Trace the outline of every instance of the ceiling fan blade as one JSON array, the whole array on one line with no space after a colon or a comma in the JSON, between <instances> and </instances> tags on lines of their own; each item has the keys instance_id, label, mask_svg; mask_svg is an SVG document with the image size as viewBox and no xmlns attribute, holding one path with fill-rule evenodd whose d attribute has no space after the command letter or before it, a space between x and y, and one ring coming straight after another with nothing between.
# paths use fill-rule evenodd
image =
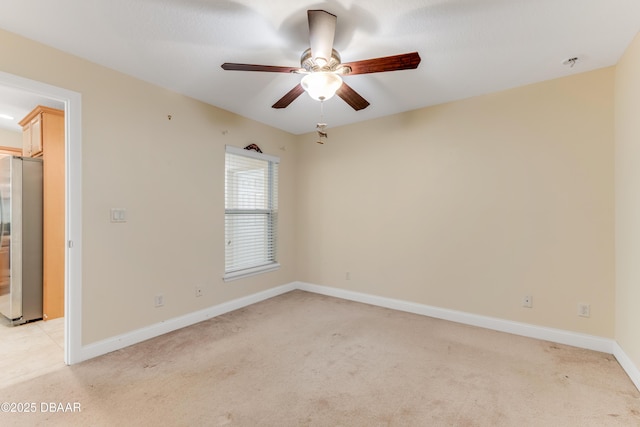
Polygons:
<instances>
[{"instance_id":1,"label":"ceiling fan blade","mask_svg":"<svg viewBox=\"0 0 640 427\"><path fill-rule=\"evenodd\" d=\"M301 69L298 67L287 67L279 66L261 65L249 64L229 63L225 63L220 66L225 70L246 71L276 72L287 73L296 73Z\"/></svg>"},{"instance_id":2,"label":"ceiling fan blade","mask_svg":"<svg viewBox=\"0 0 640 427\"><path fill-rule=\"evenodd\" d=\"M323 10L308 10L308 14L309 34L312 59L323 58L327 63L331 58L334 40L336 23L337 17ZM317 64L322 66L325 64Z\"/></svg>"},{"instance_id":3,"label":"ceiling fan blade","mask_svg":"<svg viewBox=\"0 0 640 427\"><path fill-rule=\"evenodd\" d=\"M372 73L411 69L417 68L421 60L420 55L416 52L365 60L342 64L351 68L349 75Z\"/></svg>"},{"instance_id":4,"label":"ceiling fan blade","mask_svg":"<svg viewBox=\"0 0 640 427\"><path fill-rule=\"evenodd\" d=\"M357 111L366 108L371 104L343 81L342 85L340 87L335 93L341 98L355 110Z\"/></svg>"},{"instance_id":5,"label":"ceiling fan blade","mask_svg":"<svg viewBox=\"0 0 640 427\"><path fill-rule=\"evenodd\" d=\"M272 104L272 108L280 109L285 108L288 106L304 92L303 87L299 84L298 84L273 105Z\"/></svg>"}]
</instances>

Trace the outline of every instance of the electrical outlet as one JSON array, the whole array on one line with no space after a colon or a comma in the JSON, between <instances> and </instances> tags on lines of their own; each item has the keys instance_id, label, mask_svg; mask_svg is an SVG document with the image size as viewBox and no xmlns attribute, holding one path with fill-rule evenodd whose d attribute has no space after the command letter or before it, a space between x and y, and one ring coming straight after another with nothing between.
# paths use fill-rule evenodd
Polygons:
<instances>
[{"instance_id":1,"label":"electrical outlet","mask_svg":"<svg viewBox=\"0 0 640 427\"><path fill-rule=\"evenodd\" d=\"M196 297L200 297L203 296L203 288L198 286L195 289L195 295Z\"/></svg>"},{"instance_id":2,"label":"electrical outlet","mask_svg":"<svg viewBox=\"0 0 640 427\"><path fill-rule=\"evenodd\" d=\"M154 297L154 303L155 307L162 307L164 304L164 296L161 294L159 294Z\"/></svg>"},{"instance_id":3,"label":"electrical outlet","mask_svg":"<svg viewBox=\"0 0 640 427\"><path fill-rule=\"evenodd\" d=\"M351 274L350 272L346 272L345 277L346 280L351 280Z\"/></svg>"},{"instance_id":4,"label":"electrical outlet","mask_svg":"<svg viewBox=\"0 0 640 427\"><path fill-rule=\"evenodd\" d=\"M584 303L579 303L578 306L578 315L582 317L590 317L590 304Z\"/></svg>"},{"instance_id":5,"label":"electrical outlet","mask_svg":"<svg viewBox=\"0 0 640 427\"><path fill-rule=\"evenodd\" d=\"M522 302L522 306L528 308L532 308L532 296L528 295L530 296L524 296Z\"/></svg>"}]
</instances>

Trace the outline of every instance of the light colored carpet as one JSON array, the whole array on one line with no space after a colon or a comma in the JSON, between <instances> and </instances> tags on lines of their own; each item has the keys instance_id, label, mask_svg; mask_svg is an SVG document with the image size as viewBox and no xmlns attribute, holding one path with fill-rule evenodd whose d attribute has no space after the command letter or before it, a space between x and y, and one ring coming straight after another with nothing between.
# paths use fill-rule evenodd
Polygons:
<instances>
[{"instance_id":1,"label":"light colored carpet","mask_svg":"<svg viewBox=\"0 0 640 427\"><path fill-rule=\"evenodd\" d=\"M36 402L39 410L34 414L0 414L0 425L167 426L566 426L640 425L640 394L612 355L540 341L299 291L295 291L143 343L9 387L0 387L0 402ZM41 402L80 403L81 412L69 413L41 412Z\"/></svg>"}]
</instances>

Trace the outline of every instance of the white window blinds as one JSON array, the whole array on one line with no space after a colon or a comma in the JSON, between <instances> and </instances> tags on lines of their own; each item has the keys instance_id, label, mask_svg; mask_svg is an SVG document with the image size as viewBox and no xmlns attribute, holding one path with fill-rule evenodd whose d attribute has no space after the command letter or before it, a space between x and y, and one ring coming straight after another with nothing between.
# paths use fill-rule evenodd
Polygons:
<instances>
[{"instance_id":1,"label":"white window blinds","mask_svg":"<svg viewBox=\"0 0 640 427\"><path fill-rule=\"evenodd\" d=\"M277 209L278 170L279 158L252 151L227 146L225 162L225 280L279 267L276 260L277 224Z\"/></svg>"}]
</instances>

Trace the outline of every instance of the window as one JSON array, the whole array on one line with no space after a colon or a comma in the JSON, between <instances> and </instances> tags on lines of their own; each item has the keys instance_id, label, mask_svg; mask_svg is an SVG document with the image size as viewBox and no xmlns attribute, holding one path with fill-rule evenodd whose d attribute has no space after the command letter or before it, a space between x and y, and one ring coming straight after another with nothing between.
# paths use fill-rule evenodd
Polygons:
<instances>
[{"instance_id":1,"label":"window","mask_svg":"<svg viewBox=\"0 0 640 427\"><path fill-rule=\"evenodd\" d=\"M226 145L225 173L225 281L279 268L276 260L278 167L279 158Z\"/></svg>"}]
</instances>

